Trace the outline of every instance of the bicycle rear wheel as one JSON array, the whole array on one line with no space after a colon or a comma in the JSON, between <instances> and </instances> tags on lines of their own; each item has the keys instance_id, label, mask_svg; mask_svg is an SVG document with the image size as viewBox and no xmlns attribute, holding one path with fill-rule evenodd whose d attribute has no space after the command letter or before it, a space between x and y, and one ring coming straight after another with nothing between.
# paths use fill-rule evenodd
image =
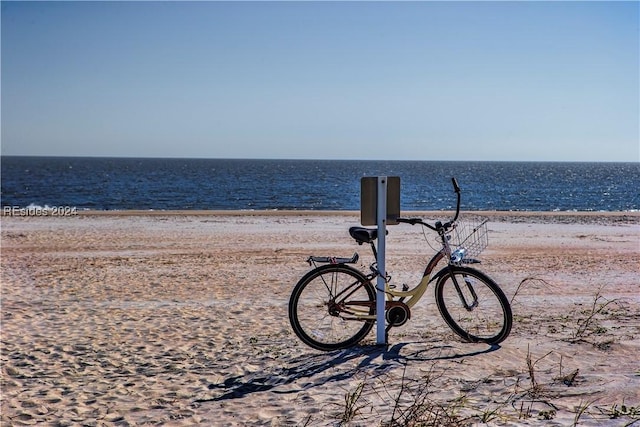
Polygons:
<instances>
[{"instance_id":1,"label":"bicycle rear wheel","mask_svg":"<svg viewBox=\"0 0 640 427\"><path fill-rule=\"evenodd\" d=\"M366 336L372 328L374 320L363 320L360 316L375 315L375 289L361 272L348 266L339 265L323 265L307 273L294 288L289 303L289 318L295 334L306 344L318 350L329 351L348 347L356 344Z\"/></svg>"},{"instance_id":2,"label":"bicycle rear wheel","mask_svg":"<svg viewBox=\"0 0 640 427\"><path fill-rule=\"evenodd\" d=\"M445 321L455 333L466 341L473 342L482 342L490 344L497 344L505 340L509 334L512 326L512 313L510 305L505 295L496 283L482 272L468 267L452 266L438 279L435 288L437 306Z\"/></svg>"}]
</instances>

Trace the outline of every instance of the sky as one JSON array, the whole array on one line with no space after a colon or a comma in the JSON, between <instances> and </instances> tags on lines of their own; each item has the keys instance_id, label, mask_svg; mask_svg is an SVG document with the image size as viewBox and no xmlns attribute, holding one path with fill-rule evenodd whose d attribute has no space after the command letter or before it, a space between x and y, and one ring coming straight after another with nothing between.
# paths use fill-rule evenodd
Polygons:
<instances>
[{"instance_id":1,"label":"sky","mask_svg":"<svg viewBox=\"0 0 640 427\"><path fill-rule=\"evenodd\" d=\"M640 161L640 14L638 2L295 2L1 2L1 153L7 155L235 158L545 161Z\"/></svg>"}]
</instances>

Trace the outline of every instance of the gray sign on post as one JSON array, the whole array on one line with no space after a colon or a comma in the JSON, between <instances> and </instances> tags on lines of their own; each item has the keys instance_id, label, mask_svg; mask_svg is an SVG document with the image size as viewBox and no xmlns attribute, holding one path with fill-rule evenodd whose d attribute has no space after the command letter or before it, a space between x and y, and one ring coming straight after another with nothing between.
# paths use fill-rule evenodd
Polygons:
<instances>
[{"instance_id":1,"label":"gray sign on post","mask_svg":"<svg viewBox=\"0 0 640 427\"><path fill-rule=\"evenodd\" d=\"M378 225L378 220L377 216L378 210L378 177L363 177L361 180L361 223L363 226ZM398 224L396 220L400 215L400 177L394 176L386 177L387 198L386 203L386 225L394 225Z\"/></svg>"}]
</instances>

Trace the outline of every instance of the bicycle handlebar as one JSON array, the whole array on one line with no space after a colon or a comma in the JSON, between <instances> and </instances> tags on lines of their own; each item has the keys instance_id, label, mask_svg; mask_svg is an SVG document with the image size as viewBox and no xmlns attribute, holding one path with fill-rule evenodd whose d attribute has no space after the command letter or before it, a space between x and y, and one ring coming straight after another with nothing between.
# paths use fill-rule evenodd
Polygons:
<instances>
[{"instance_id":1,"label":"bicycle handlebar","mask_svg":"<svg viewBox=\"0 0 640 427\"><path fill-rule=\"evenodd\" d=\"M460 188L457 181L455 177L453 177L451 178L454 189L455 192L459 194L460 192Z\"/></svg>"},{"instance_id":2,"label":"bicycle handlebar","mask_svg":"<svg viewBox=\"0 0 640 427\"><path fill-rule=\"evenodd\" d=\"M425 222L420 218L397 218L397 223L407 223L412 225L419 224L427 227L437 232L441 228L448 229L457 219L460 213L461 191L457 181L454 176L452 178L452 184L457 197L456 211L455 215L453 219L444 224L438 221L435 226L433 226Z\"/></svg>"},{"instance_id":3,"label":"bicycle handlebar","mask_svg":"<svg viewBox=\"0 0 640 427\"><path fill-rule=\"evenodd\" d=\"M460 210L461 192L460 188L457 181L455 177L452 177L452 183L457 196L456 214L455 215L453 219L447 223L449 226L454 222L456 221L459 215Z\"/></svg>"}]
</instances>

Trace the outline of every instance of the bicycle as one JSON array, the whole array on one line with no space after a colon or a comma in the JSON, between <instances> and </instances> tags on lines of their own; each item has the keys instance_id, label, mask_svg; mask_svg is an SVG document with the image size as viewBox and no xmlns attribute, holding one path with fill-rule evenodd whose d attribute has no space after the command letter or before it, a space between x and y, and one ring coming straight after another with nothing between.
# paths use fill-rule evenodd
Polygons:
<instances>
[{"instance_id":1,"label":"bicycle","mask_svg":"<svg viewBox=\"0 0 640 427\"><path fill-rule=\"evenodd\" d=\"M310 256L307 261L314 268L303 276L294 287L289 302L289 319L294 332L306 344L315 349L329 351L345 348L355 345L368 335L376 320L376 288L373 282L381 275L384 279L386 300L385 304L386 334L392 327L403 326L411 318L411 308L424 296L429 284L435 281L435 294L436 304L443 319L454 332L465 341L495 345L500 343L508 337L512 326L512 313L509 301L497 283L484 273L467 265L481 263L476 258L488 244L486 219L470 225L458 220L460 209L461 192L456 179L451 179L458 199L454 218L444 223L437 221L433 226L419 218L397 218L397 222L413 225L421 225L426 239L425 227L437 233L438 242L441 247L428 263L420 282L411 290L406 284L399 291L389 284L390 277L377 269L377 261L369 265L370 273L366 274L350 265L358 263L359 257L357 251L351 258ZM378 235L378 228L355 226L349 229L350 236L360 245L369 244L375 260L377 256L375 241ZM444 259L448 264L432 276L436 266Z\"/></svg>"}]
</instances>

